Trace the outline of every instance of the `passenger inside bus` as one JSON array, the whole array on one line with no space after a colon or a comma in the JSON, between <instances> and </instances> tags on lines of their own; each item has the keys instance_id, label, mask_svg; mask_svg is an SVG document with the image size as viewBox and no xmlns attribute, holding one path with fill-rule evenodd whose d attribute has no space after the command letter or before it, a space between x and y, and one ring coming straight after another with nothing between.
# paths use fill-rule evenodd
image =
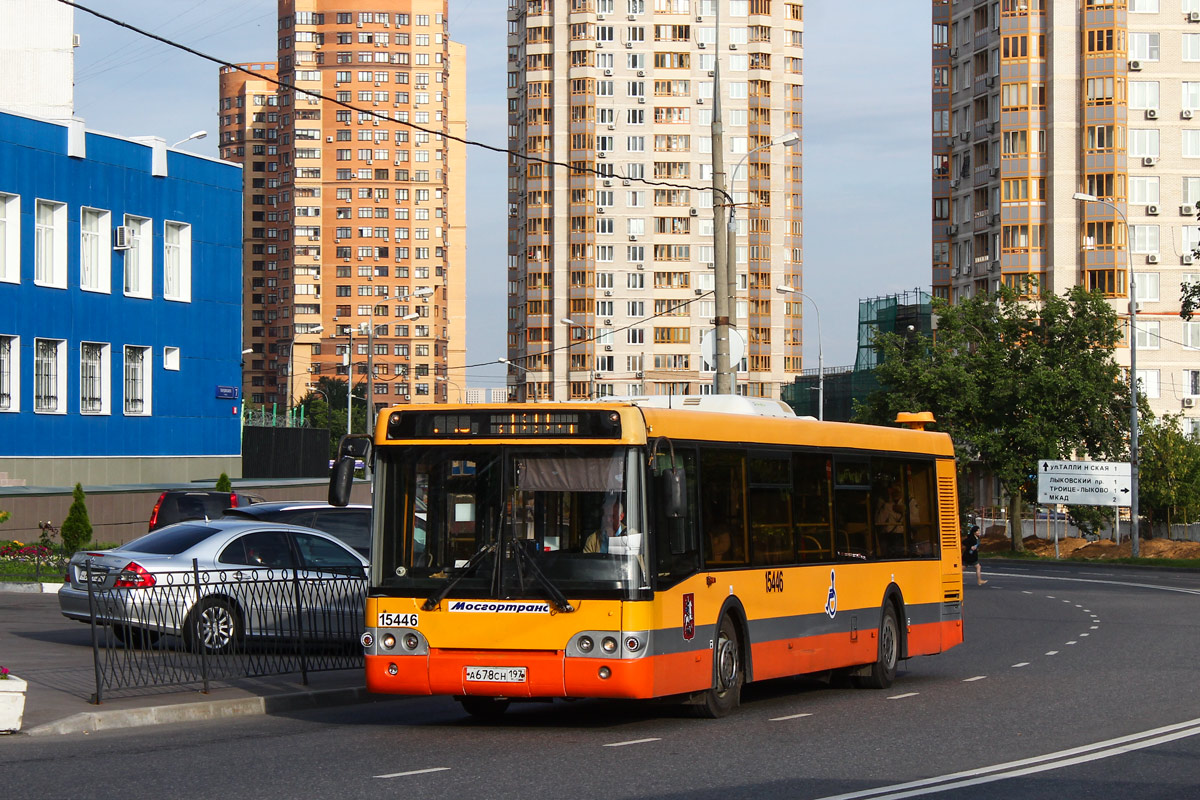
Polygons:
<instances>
[{"instance_id":1,"label":"passenger inside bus","mask_svg":"<svg viewBox=\"0 0 1200 800\"><path fill-rule=\"evenodd\" d=\"M624 524L624 511L622 503L618 495L610 494L605 499L599 528L587 537L583 549L583 553L608 553L610 548L610 538L623 536L627 533Z\"/></svg>"},{"instance_id":2,"label":"passenger inside bus","mask_svg":"<svg viewBox=\"0 0 1200 800\"><path fill-rule=\"evenodd\" d=\"M718 524L710 531L710 563L723 564L743 563L745 559L741 551L741 542L733 536L728 525Z\"/></svg>"}]
</instances>

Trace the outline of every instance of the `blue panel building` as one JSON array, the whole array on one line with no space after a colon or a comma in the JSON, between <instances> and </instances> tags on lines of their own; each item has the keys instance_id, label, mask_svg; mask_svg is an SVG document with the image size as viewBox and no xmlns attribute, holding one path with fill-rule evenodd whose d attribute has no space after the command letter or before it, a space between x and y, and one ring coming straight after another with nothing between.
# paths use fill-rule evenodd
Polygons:
<instances>
[{"instance_id":1,"label":"blue panel building","mask_svg":"<svg viewBox=\"0 0 1200 800\"><path fill-rule=\"evenodd\" d=\"M240 477L241 303L241 167L173 150L157 137L133 140L84 130L81 122L57 123L0 112L0 471L31 486L103 485L186 481L224 473Z\"/></svg>"}]
</instances>

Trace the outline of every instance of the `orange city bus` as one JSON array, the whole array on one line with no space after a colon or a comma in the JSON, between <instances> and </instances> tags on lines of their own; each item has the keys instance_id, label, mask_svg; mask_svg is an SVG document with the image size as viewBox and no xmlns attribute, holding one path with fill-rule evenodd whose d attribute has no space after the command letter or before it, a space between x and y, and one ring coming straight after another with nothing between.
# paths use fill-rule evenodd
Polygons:
<instances>
[{"instance_id":1,"label":"orange city bus","mask_svg":"<svg viewBox=\"0 0 1200 800\"><path fill-rule=\"evenodd\" d=\"M875 689L890 686L899 660L942 651L962 642L962 592L955 465L949 436L920 430L833 423L797 417L779 401L723 396L638 398L618 401L390 408L381 413L373 439L346 437L331 485L331 501L345 503L355 458L372 458L374 467L374 527L365 625L366 683L370 692L455 696L472 715L498 715L514 700L565 698L678 698L700 716L721 716L736 708L744 682L825 671ZM910 428L932 416L919 413Z\"/></svg>"}]
</instances>

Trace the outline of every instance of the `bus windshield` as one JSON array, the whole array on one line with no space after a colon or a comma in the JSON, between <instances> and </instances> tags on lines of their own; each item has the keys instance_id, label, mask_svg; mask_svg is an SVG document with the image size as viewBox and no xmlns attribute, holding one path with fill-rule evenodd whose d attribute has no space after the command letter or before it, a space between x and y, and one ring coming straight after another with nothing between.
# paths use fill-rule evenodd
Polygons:
<instances>
[{"instance_id":1,"label":"bus windshield","mask_svg":"<svg viewBox=\"0 0 1200 800\"><path fill-rule=\"evenodd\" d=\"M648 585L641 463L636 449L604 446L474 446L436 445L382 448L376 452L378 520L372 567L372 587L391 595L500 599L527 598L551 599L557 591L573 597L630 597Z\"/></svg>"}]
</instances>

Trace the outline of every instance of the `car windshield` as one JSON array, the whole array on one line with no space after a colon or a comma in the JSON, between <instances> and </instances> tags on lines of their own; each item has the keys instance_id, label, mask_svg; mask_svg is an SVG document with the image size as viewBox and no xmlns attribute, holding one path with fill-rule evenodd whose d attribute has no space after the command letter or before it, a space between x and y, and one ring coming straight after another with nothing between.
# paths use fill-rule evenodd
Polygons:
<instances>
[{"instance_id":1,"label":"car windshield","mask_svg":"<svg viewBox=\"0 0 1200 800\"><path fill-rule=\"evenodd\" d=\"M179 523L143 536L121 546L121 550L160 555L171 555L183 552L215 533L214 529L208 526Z\"/></svg>"},{"instance_id":2,"label":"car windshield","mask_svg":"<svg viewBox=\"0 0 1200 800\"><path fill-rule=\"evenodd\" d=\"M384 521L373 559L373 585L400 593L434 596L453 583L448 597L547 598L556 590L577 596L625 596L647 586L640 466L636 450L616 447L507 447L503 448L436 446L382 450L377 453L379 513Z\"/></svg>"}]
</instances>

